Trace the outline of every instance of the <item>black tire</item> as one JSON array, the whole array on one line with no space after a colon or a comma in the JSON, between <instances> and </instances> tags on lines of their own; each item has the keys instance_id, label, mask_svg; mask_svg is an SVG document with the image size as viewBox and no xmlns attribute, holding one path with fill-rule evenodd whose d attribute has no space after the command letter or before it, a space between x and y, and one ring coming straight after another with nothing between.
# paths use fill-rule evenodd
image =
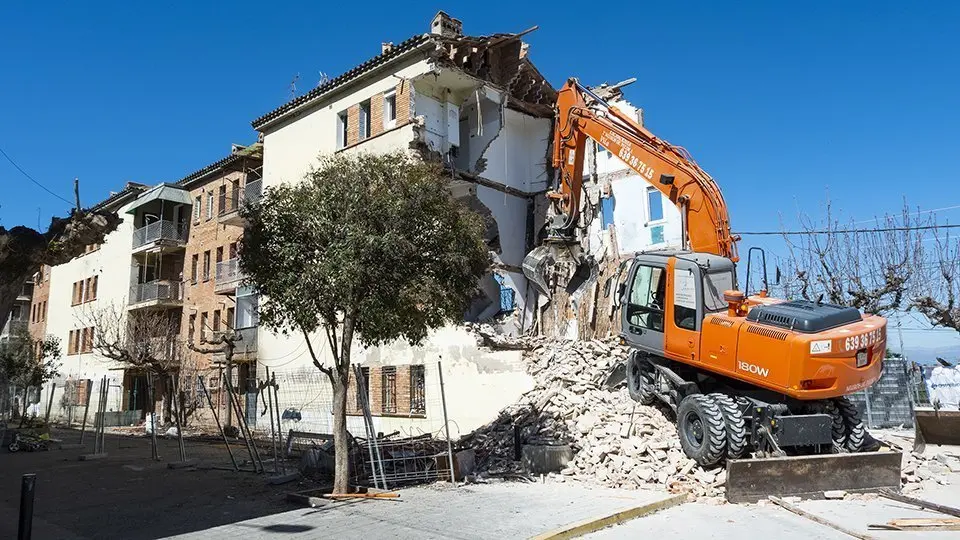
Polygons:
<instances>
[{"instance_id":1,"label":"black tire","mask_svg":"<svg viewBox=\"0 0 960 540\"><path fill-rule=\"evenodd\" d=\"M831 429L831 433L834 444L834 453L842 453L847 451L847 430L843 415L836 403L832 400L824 400L811 406L811 412L829 414L832 420Z\"/></svg>"},{"instance_id":2,"label":"black tire","mask_svg":"<svg viewBox=\"0 0 960 540\"><path fill-rule=\"evenodd\" d=\"M18 442L14 441L15 442L10 443L8 447L9 452L14 453L19 451L20 447Z\"/></svg>"},{"instance_id":3,"label":"black tire","mask_svg":"<svg viewBox=\"0 0 960 540\"><path fill-rule=\"evenodd\" d=\"M834 400L837 409L842 419L845 429L846 436L845 447L849 452L860 452L864 450L865 443L867 439L867 434L856 406L845 397L841 397Z\"/></svg>"},{"instance_id":4,"label":"black tire","mask_svg":"<svg viewBox=\"0 0 960 540\"><path fill-rule=\"evenodd\" d=\"M647 362L643 359L634 351L630 355L627 361L626 368L626 378L629 395L635 401L643 405L651 405L656 398L652 383L652 377L648 369L644 369Z\"/></svg>"},{"instance_id":5,"label":"black tire","mask_svg":"<svg viewBox=\"0 0 960 540\"><path fill-rule=\"evenodd\" d=\"M704 467L711 467L717 465L726 455L728 437L722 412L720 407L715 400L708 396L700 394L686 396L680 403L677 413L678 432L681 445L686 455Z\"/></svg>"},{"instance_id":6,"label":"black tire","mask_svg":"<svg viewBox=\"0 0 960 540\"><path fill-rule=\"evenodd\" d=\"M725 426L727 438L727 442L726 457L734 459L738 459L746 455L748 448L748 433L746 427L746 423L743 416L742 409L734 398L724 394L715 393L709 395L717 404L720 408L723 418Z\"/></svg>"}]
</instances>

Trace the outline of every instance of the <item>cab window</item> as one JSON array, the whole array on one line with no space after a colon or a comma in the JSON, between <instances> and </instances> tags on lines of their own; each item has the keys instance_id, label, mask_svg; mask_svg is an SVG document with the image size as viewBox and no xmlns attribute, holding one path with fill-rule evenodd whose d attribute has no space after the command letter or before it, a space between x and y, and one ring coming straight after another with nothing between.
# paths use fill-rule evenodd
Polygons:
<instances>
[{"instance_id":1,"label":"cab window","mask_svg":"<svg viewBox=\"0 0 960 540\"><path fill-rule=\"evenodd\" d=\"M704 274L704 305L706 312L715 312L727 310L727 303L724 298L724 291L735 289L733 274L732 272L719 272L715 273Z\"/></svg>"},{"instance_id":2,"label":"cab window","mask_svg":"<svg viewBox=\"0 0 960 540\"><path fill-rule=\"evenodd\" d=\"M664 310L664 301L666 286L666 274L663 268L641 265L637 269L631 284L627 307L627 321L632 325L656 331L663 332Z\"/></svg>"}]
</instances>

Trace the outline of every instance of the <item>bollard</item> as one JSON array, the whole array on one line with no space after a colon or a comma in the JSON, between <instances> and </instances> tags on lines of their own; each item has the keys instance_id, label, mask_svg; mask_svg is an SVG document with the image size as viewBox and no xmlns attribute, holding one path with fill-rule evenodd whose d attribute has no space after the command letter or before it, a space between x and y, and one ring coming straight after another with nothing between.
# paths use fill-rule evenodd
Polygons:
<instances>
[{"instance_id":1,"label":"bollard","mask_svg":"<svg viewBox=\"0 0 960 540\"><path fill-rule=\"evenodd\" d=\"M22 476L21 491L20 508L18 528L18 540L30 540L32 533L32 524L34 500L36 476L35 474L25 474Z\"/></svg>"}]
</instances>

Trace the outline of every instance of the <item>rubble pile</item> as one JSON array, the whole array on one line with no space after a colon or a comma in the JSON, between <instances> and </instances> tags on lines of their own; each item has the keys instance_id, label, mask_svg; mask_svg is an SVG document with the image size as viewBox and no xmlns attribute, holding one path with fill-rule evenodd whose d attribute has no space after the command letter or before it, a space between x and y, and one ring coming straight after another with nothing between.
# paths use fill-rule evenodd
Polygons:
<instances>
[{"instance_id":1,"label":"rubble pile","mask_svg":"<svg viewBox=\"0 0 960 540\"><path fill-rule=\"evenodd\" d=\"M638 404L631 399L625 388L610 390L603 386L610 370L627 356L629 349L613 340L569 341L532 337L509 339L483 327L473 327L481 344L495 348L524 349L528 372L535 378L535 388L523 396L519 403L503 410L495 421L464 437L460 445L476 449L478 470L491 474L519 472L523 466L515 459L514 426L519 426L522 444L567 444L574 450L573 458L559 474L551 473L558 480L574 479L609 487L636 489L648 485L662 485L674 492L688 492L698 497L716 497L722 495L726 472L721 469L705 470L683 454L673 421L657 408Z\"/></svg>"},{"instance_id":2,"label":"rubble pile","mask_svg":"<svg viewBox=\"0 0 960 540\"><path fill-rule=\"evenodd\" d=\"M947 485L951 482L948 477L950 473L960 473L960 455L952 448L939 448L928 444L925 452L921 453L911 450L913 443L912 436L905 436L896 432L878 431L873 434L884 443L903 453L901 472L902 491L907 494L917 491L933 484Z\"/></svg>"}]
</instances>

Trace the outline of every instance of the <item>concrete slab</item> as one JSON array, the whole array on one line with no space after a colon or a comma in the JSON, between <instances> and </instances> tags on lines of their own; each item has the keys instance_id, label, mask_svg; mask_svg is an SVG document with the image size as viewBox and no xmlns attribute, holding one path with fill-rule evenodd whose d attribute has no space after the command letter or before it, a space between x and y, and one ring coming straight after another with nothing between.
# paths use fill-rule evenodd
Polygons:
<instances>
[{"instance_id":1,"label":"concrete slab","mask_svg":"<svg viewBox=\"0 0 960 540\"><path fill-rule=\"evenodd\" d=\"M400 490L400 501L363 501L336 503L313 509L300 509L174 537L183 539L276 538L278 532L284 533L284 539L354 537L360 532L364 538L473 539L500 538L526 538L554 530L561 526L611 514L644 504L668 498L669 494L662 491L631 491L593 488L573 483L557 484L498 483L453 487L446 483Z\"/></svg>"},{"instance_id":2,"label":"concrete slab","mask_svg":"<svg viewBox=\"0 0 960 540\"><path fill-rule=\"evenodd\" d=\"M762 506L754 505L725 505L715 506L699 503L689 503L582 537L590 539L685 538L703 540L742 538L775 538L779 540L849 540L849 536L796 515L773 505Z\"/></svg>"},{"instance_id":3,"label":"concrete slab","mask_svg":"<svg viewBox=\"0 0 960 540\"><path fill-rule=\"evenodd\" d=\"M945 518L950 517L935 512L920 510L913 506L885 499L860 501L849 500L841 501L803 501L796 506L845 527L880 540L885 539L896 539L909 540L914 539L959 538L960 533L945 531L936 532L867 530L869 524L883 524L890 520L904 518Z\"/></svg>"}]
</instances>

